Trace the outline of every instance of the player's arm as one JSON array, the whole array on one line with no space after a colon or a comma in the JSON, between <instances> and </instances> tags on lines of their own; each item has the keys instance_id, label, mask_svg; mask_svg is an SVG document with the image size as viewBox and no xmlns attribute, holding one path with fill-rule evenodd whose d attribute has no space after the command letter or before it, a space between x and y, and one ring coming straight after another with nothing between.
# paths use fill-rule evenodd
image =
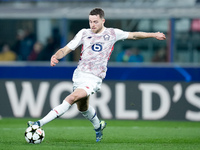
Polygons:
<instances>
[{"instance_id":1,"label":"player's arm","mask_svg":"<svg viewBox=\"0 0 200 150\"><path fill-rule=\"evenodd\" d=\"M82 44L82 40L81 42L83 31L84 33L85 29L81 29L83 30L80 30L72 40L64 47L58 50L51 58L51 66L55 66L59 61L59 59L63 58L65 56L73 50L74 50L79 46Z\"/></svg>"},{"instance_id":2,"label":"player's arm","mask_svg":"<svg viewBox=\"0 0 200 150\"><path fill-rule=\"evenodd\" d=\"M66 46L58 50L51 58L51 62L50 65L52 66L54 66L60 61L58 60L62 58L72 51L67 45Z\"/></svg>"},{"instance_id":3,"label":"player's arm","mask_svg":"<svg viewBox=\"0 0 200 150\"><path fill-rule=\"evenodd\" d=\"M163 40L166 39L165 35L163 33L159 32L153 32L155 33L151 32L153 33L143 32L129 32L128 38L126 39L135 39L133 40L141 39L150 38L154 38L159 40Z\"/></svg>"}]
</instances>

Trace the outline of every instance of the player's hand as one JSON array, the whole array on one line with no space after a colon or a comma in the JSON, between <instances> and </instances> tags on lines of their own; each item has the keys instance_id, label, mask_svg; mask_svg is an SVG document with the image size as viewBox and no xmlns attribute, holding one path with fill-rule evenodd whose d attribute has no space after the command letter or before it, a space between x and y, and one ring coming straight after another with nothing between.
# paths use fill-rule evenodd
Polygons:
<instances>
[{"instance_id":1,"label":"player's hand","mask_svg":"<svg viewBox=\"0 0 200 150\"><path fill-rule=\"evenodd\" d=\"M164 34L160 32L156 32L155 35L156 33L155 37L156 39L161 40L165 40L166 38L165 34Z\"/></svg>"},{"instance_id":2,"label":"player's hand","mask_svg":"<svg viewBox=\"0 0 200 150\"><path fill-rule=\"evenodd\" d=\"M51 57L51 61L50 65L53 66L54 66L59 62L55 55L54 55Z\"/></svg>"}]
</instances>

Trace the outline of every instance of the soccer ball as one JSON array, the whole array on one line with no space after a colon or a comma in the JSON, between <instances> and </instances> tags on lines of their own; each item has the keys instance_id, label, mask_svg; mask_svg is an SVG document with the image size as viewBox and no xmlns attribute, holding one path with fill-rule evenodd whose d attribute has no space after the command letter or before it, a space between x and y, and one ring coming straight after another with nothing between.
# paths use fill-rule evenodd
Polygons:
<instances>
[{"instance_id":1,"label":"soccer ball","mask_svg":"<svg viewBox=\"0 0 200 150\"><path fill-rule=\"evenodd\" d=\"M25 132L25 139L28 143L33 144L38 144L42 142L44 140L45 134L44 130L37 125L33 125L33 126L28 127Z\"/></svg>"}]
</instances>

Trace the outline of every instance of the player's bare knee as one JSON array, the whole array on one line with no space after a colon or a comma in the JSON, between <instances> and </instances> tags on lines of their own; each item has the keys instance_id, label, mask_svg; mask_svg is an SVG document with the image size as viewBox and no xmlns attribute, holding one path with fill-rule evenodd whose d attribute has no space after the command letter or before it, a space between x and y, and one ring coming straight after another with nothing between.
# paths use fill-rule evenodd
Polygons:
<instances>
[{"instance_id":1,"label":"player's bare knee","mask_svg":"<svg viewBox=\"0 0 200 150\"><path fill-rule=\"evenodd\" d=\"M77 102L79 98L78 95L74 94L69 94L71 95L67 96L65 100L72 105L73 104Z\"/></svg>"},{"instance_id":2,"label":"player's bare knee","mask_svg":"<svg viewBox=\"0 0 200 150\"><path fill-rule=\"evenodd\" d=\"M68 103L72 105L73 104L75 103L75 97L71 95L67 96L65 99Z\"/></svg>"}]
</instances>

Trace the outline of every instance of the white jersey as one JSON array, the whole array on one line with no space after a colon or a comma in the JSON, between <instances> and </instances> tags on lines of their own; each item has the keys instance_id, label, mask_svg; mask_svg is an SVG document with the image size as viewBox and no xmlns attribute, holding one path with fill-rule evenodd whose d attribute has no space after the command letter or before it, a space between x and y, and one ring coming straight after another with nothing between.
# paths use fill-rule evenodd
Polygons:
<instances>
[{"instance_id":1,"label":"white jersey","mask_svg":"<svg viewBox=\"0 0 200 150\"><path fill-rule=\"evenodd\" d=\"M107 64L113 49L114 45L116 41L121 40L128 38L128 36L129 32L126 32L119 29L110 28L106 28L100 33L96 34L91 31L91 29L83 29L79 31L76 35L73 40L70 41L67 45L71 50L75 50L78 46L82 44L81 58L80 59L77 68L82 71L85 72L93 74L103 79L105 78L107 69Z\"/></svg>"}]
</instances>

